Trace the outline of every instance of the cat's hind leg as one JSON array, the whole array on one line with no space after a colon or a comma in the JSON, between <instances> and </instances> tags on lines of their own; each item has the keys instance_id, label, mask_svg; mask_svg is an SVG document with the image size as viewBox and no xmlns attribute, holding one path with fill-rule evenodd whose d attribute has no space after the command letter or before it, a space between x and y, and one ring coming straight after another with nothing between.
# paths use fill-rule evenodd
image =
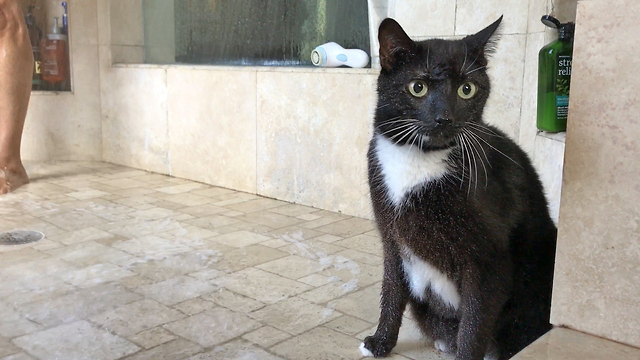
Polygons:
<instances>
[{"instance_id":1,"label":"cat's hind leg","mask_svg":"<svg viewBox=\"0 0 640 360\"><path fill-rule=\"evenodd\" d=\"M446 353L455 353L457 348L456 339L457 337L459 321L454 318L446 318L434 313L430 308L428 303L420 302L411 299L411 310L416 322L424 335L434 341L434 347L440 351Z\"/></svg>"}]
</instances>

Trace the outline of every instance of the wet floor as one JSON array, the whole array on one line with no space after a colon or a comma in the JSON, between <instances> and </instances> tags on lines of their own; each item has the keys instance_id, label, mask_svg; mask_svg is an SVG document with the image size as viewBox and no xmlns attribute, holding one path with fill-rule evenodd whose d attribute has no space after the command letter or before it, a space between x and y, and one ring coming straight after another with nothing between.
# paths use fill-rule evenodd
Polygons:
<instances>
[{"instance_id":1,"label":"wet floor","mask_svg":"<svg viewBox=\"0 0 640 360\"><path fill-rule=\"evenodd\" d=\"M44 232L45 240L23 245L0 245L0 360L55 359L129 359L133 360L278 359L360 359L359 344L364 337L373 334L378 317L379 290L382 273L381 246L372 221L105 163L62 162L54 164L31 164L27 167L33 182L11 194L0 196L0 231L26 229ZM422 340L410 318L406 318L393 359L448 359Z\"/></svg>"}]
</instances>

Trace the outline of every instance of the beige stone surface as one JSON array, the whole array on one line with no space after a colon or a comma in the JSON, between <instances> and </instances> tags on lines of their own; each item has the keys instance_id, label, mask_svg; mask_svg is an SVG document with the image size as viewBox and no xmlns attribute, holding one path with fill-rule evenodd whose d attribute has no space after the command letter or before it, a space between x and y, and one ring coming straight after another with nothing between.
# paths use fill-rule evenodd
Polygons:
<instances>
[{"instance_id":1,"label":"beige stone surface","mask_svg":"<svg viewBox=\"0 0 640 360\"><path fill-rule=\"evenodd\" d=\"M539 176L544 188L549 207L550 214L553 220L558 224L559 211L562 188L562 180L564 157L565 148L564 133L552 134L542 133L535 137L533 153L533 164L538 169L546 169L547 171L538 170Z\"/></svg>"},{"instance_id":2,"label":"beige stone surface","mask_svg":"<svg viewBox=\"0 0 640 360\"><path fill-rule=\"evenodd\" d=\"M418 38L454 35L455 20L456 14L456 2L447 0L425 1L395 0L395 14L394 18L398 21L409 36Z\"/></svg>"},{"instance_id":3,"label":"beige stone surface","mask_svg":"<svg viewBox=\"0 0 640 360\"><path fill-rule=\"evenodd\" d=\"M639 198L640 156L638 112L640 112L640 87L636 77L632 76L640 64L640 43L636 40L640 26L640 10L634 1L607 2L596 0L579 2L574 55L562 196L551 321L555 324L562 325L624 343L640 347L640 273L638 269L640 249L640 233L637 224L640 220ZM607 32L602 31L601 18L604 13L615 20ZM613 38L606 33L616 33Z\"/></svg>"},{"instance_id":4,"label":"beige stone surface","mask_svg":"<svg viewBox=\"0 0 640 360\"><path fill-rule=\"evenodd\" d=\"M245 359L249 358L253 359L270 360L285 360L273 355L264 350L257 347L246 341L240 340L236 340L216 347L212 350L208 352L196 355L186 360L206 360L229 359Z\"/></svg>"},{"instance_id":5,"label":"beige stone surface","mask_svg":"<svg viewBox=\"0 0 640 360\"><path fill-rule=\"evenodd\" d=\"M341 312L355 317L365 321L370 321L373 319L378 319L380 314L379 306L380 286L376 285L348 295L328 304L329 307L332 307ZM374 299L378 301L370 301L367 299Z\"/></svg>"},{"instance_id":6,"label":"beige stone surface","mask_svg":"<svg viewBox=\"0 0 640 360\"><path fill-rule=\"evenodd\" d=\"M86 321L79 321L16 338L14 343L43 360L54 359L97 359L114 360L133 353L139 350L137 346L126 340L101 329L96 328ZM65 341L58 340L64 335Z\"/></svg>"},{"instance_id":7,"label":"beige stone surface","mask_svg":"<svg viewBox=\"0 0 640 360\"><path fill-rule=\"evenodd\" d=\"M110 164L87 162L63 162L36 166L38 180L0 199L0 226L36 227L52 237L30 246L0 246L0 358L23 360L30 358L148 360L243 358L272 359L360 359L359 342L372 333L379 314L379 296L382 267L377 233L372 221L322 210ZM411 321L405 320L392 360L421 360L448 359L432 349ZM216 203L191 204L168 201L166 196L203 196ZM82 213L106 220L104 224L95 226L69 213ZM77 194L90 188L109 194L78 201ZM218 235L233 234L224 245L213 240ZM47 222L48 218L74 230L66 230ZM236 213L253 215L240 221ZM147 198L125 201L137 196Z\"/></svg>"},{"instance_id":8,"label":"beige stone surface","mask_svg":"<svg viewBox=\"0 0 640 360\"><path fill-rule=\"evenodd\" d=\"M293 335L297 335L342 316L340 313L331 308L320 306L299 298L293 297L268 306L250 314L251 317L261 322Z\"/></svg>"},{"instance_id":9,"label":"beige stone surface","mask_svg":"<svg viewBox=\"0 0 640 360\"><path fill-rule=\"evenodd\" d=\"M330 329L320 327L279 344L272 348L275 353L292 360L319 360L348 359L359 359L362 357L358 349L359 341L351 337Z\"/></svg>"},{"instance_id":10,"label":"beige stone surface","mask_svg":"<svg viewBox=\"0 0 640 360\"><path fill-rule=\"evenodd\" d=\"M215 303L225 307L238 313L245 314L259 309L265 306L263 303L245 296L239 295L225 289L220 289L210 294L202 297L204 299Z\"/></svg>"},{"instance_id":11,"label":"beige stone surface","mask_svg":"<svg viewBox=\"0 0 640 360\"><path fill-rule=\"evenodd\" d=\"M127 337L170 322L176 321L185 317L179 312L169 308L153 300L147 299L132 303L105 312L91 317L90 322L101 326L120 336Z\"/></svg>"},{"instance_id":12,"label":"beige stone surface","mask_svg":"<svg viewBox=\"0 0 640 360\"><path fill-rule=\"evenodd\" d=\"M173 305L215 291L216 287L205 281L198 280L187 276L179 276L160 282L148 285L139 286L135 291L166 305Z\"/></svg>"},{"instance_id":13,"label":"beige stone surface","mask_svg":"<svg viewBox=\"0 0 640 360\"><path fill-rule=\"evenodd\" d=\"M135 69L119 68L111 68L109 79L105 80L102 92L103 138L103 155L104 159L112 162L161 173L169 173L169 161L168 157L169 143L167 121L167 99L166 70L158 69L141 72ZM146 90L140 93L140 86Z\"/></svg>"},{"instance_id":14,"label":"beige stone surface","mask_svg":"<svg viewBox=\"0 0 640 360\"><path fill-rule=\"evenodd\" d=\"M99 284L94 287L64 294L59 294L37 301L32 301L25 304L21 304L17 306L18 310L28 319L37 323L49 326L85 319L89 316L133 302L141 299L141 297L128 291L120 286L112 284Z\"/></svg>"},{"instance_id":15,"label":"beige stone surface","mask_svg":"<svg viewBox=\"0 0 640 360\"><path fill-rule=\"evenodd\" d=\"M529 1L511 0L507 2L496 0L481 1L469 0L456 0L456 15L455 20L456 24L455 35L466 35L473 34L492 23L502 15L504 16L500 31L503 34L527 34L528 15Z\"/></svg>"},{"instance_id":16,"label":"beige stone surface","mask_svg":"<svg viewBox=\"0 0 640 360\"><path fill-rule=\"evenodd\" d=\"M2 322L0 322L0 336L6 338L10 338L34 332L42 329L42 326L26 319L12 306L6 303L0 302L0 318L2 318ZM0 349L3 346L0 341Z\"/></svg>"},{"instance_id":17,"label":"beige stone surface","mask_svg":"<svg viewBox=\"0 0 640 360\"><path fill-rule=\"evenodd\" d=\"M24 353L19 353L11 355L10 355L6 357L3 357L2 360L34 360L34 358Z\"/></svg>"},{"instance_id":18,"label":"beige stone surface","mask_svg":"<svg viewBox=\"0 0 640 360\"><path fill-rule=\"evenodd\" d=\"M520 146L532 157L534 153L534 144L538 133L537 126L538 66L538 53L545 44L543 31L536 33L527 34L526 42L525 65L522 92L522 106L517 140ZM555 168L553 172L542 164L537 168L539 172L555 173Z\"/></svg>"},{"instance_id":19,"label":"beige stone surface","mask_svg":"<svg viewBox=\"0 0 640 360\"><path fill-rule=\"evenodd\" d=\"M264 246L258 244L232 250L225 253L223 258L216 267L221 270L228 273L238 271L246 268L251 267L286 256L284 252Z\"/></svg>"},{"instance_id":20,"label":"beige stone surface","mask_svg":"<svg viewBox=\"0 0 640 360\"><path fill-rule=\"evenodd\" d=\"M171 171L173 175L217 185L255 193L256 189L255 169L256 165L256 73L251 71L231 71L225 72L182 69L168 69L167 74L168 95L167 95L170 145L169 150L171 157Z\"/></svg>"},{"instance_id":21,"label":"beige stone surface","mask_svg":"<svg viewBox=\"0 0 640 360\"><path fill-rule=\"evenodd\" d=\"M258 268L295 280L323 270L329 265L320 264L314 259L305 258L300 256L293 255L266 263L257 266Z\"/></svg>"},{"instance_id":22,"label":"beige stone surface","mask_svg":"<svg viewBox=\"0 0 640 360\"><path fill-rule=\"evenodd\" d=\"M542 16L549 14L551 5L551 1L547 0L530 0L528 14L529 12L528 27L527 29L529 34L533 33L537 33L544 32L546 26L540 21Z\"/></svg>"},{"instance_id":23,"label":"beige stone surface","mask_svg":"<svg viewBox=\"0 0 640 360\"><path fill-rule=\"evenodd\" d=\"M176 338L176 336L171 333L167 330L161 327L157 327L147 330L143 331L129 338L133 342L147 349L155 347L161 344L163 344Z\"/></svg>"},{"instance_id":24,"label":"beige stone surface","mask_svg":"<svg viewBox=\"0 0 640 360\"><path fill-rule=\"evenodd\" d=\"M272 304L310 289L308 285L296 282L255 268L243 270L221 278L214 279L214 283L221 285L235 292L252 298L259 301Z\"/></svg>"},{"instance_id":25,"label":"beige stone surface","mask_svg":"<svg viewBox=\"0 0 640 360\"><path fill-rule=\"evenodd\" d=\"M345 315L329 322L325 326L331 329L350 335L356 335L366 329L370 328L372 324L368 322L364 321L348 315Z\"/></svg>"},{"instance_id":26,"label":"beige stone surface","mask_svg":"<svg viewBox=\"0 0 640 360\"><path fill-rule=\"evenodd\" d=\"M271 238L263 235L257 234L244 230L229 233L218 236L212 237L211 240L217 243L231 247L240 248L270 240Z\"/></svg>"},{"instance_id":27,"label":"beige stone surface","mask_svg":"<svg viewBox=\"0 0 640 360\"><path fill-rule=\"evenodd\" d=\"M113 45L110 47L111 55L111 60L113 64L142 63L144 62L144 50L145 50L143 46L119 45Z\"/></svg>"},{"instance_id":28,"label":"beige stone surface","mask_svg":"<svg viewBox=\"0 0 640 360\"><path fill-rule=\"evenodd\" d=\"M330 208L354 215L369 216L366 176L366 150L370 135L374 80L374 75L352 75L303 73L299 72L259 72L257 80L257 193L267 196L321 208ZM344 99L350 99L348 104L344 103Z\"/></svg>"},{"instance_id":29,"label":"beige stone surface","mask_svg":"<svg viewBox=\"0 0 640 360\"><path fill-rule=\"evenodd\" d=\"M513 357L512 360L572 360L576 359L585 360L598 360L602 359L613 360L624 360L640 358L640 349L634 348L593 336L568 329L560 328L555 328L532 344Z\"/></svg>"},{"instance_id":30,"label":"beige stone surface","mask_svg":"<svg viewBox=\"0 0 640 360\"><path fill-rule=\"evenodd\" d=\"M576 15L577 7L579 0L551 0L552 15L558 18L562 22L576 21Z\"/></svg>"},{"instance_id":31,"label":"beige stone surface","mask_svg":"<svg viewBox=\"0 0 640 360\"><path fill-rule=\"evenodd\" d=\"M187 339L197 343L205 347L216 345L235 338L260 327L259 323L243 315L238 314L227 309L218 308L210 310L204 313L192 316L182 320L164 326L172 332Z\"/></svg>"},{"instance_id":32,"label":"beige stone surface","mask_svg":"<svg viewBox=\"0 0 640 360\"><path fill-rule=\"evenodd\" d=\"M507 134L512 140L517 141L520 127L520 117L522 105L522 99L526 42L526 35L505 35L500 37L495 53L489 61L488 72L491 82L491 93L486 105L483 117L486 122L496 126Z\"/></svg>"},{"instance_id":33,"label":"beige stone surface","mask_svg":"<svg viewBox=\"0 0 640 360\"><path fill-rule=\"evenodd\" d=\"M245 334L243 338L261 346L267 348L292 336L279 330L269 326L265 326L252 332Z\"/></svg>"},{"instance_id":34,"label":"beige stone surface","mask_svg":"<svg viewBox=\"0 0 640 360\"><path fill-rule=\"evenodd\" d=\"M145 351L139 352L126 359L129 360L167 360L182 359L202 351L204 349L197 344L179 337L178 339L173 340Z\"/></svg>"}]
</instances>

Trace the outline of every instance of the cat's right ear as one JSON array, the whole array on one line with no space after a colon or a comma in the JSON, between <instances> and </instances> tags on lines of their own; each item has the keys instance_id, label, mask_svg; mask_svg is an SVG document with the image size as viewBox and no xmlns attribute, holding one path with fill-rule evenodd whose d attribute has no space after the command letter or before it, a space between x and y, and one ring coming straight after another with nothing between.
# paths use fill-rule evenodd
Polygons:
<instances>
[{"instance_id":1,"label":"cat's right ear","mask_svg":"<svg viewBox=\"0 0 640 360\"><path fill-rule=\"evenodd\" d=\"M378 38L380 46L379 53L381 67L386 70L391 70L397 62L399 56L404 52L413 50L415 48L415 44L396 21L390 18L385 18L379 26Z\"/></svg>"}]
</instances>

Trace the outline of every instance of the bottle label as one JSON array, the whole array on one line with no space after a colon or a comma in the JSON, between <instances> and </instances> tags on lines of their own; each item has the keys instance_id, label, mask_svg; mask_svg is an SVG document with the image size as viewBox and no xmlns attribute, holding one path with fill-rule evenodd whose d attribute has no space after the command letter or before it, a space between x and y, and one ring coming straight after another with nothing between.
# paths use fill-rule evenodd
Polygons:
<instances>
[{"instance_id":1,"label":"bottle label","mask_svg":"<svg viewBox=\"0 0 640 360\"><path fill-rule=\"evenodd\" d=\"M35 61L34 63L35 69L34 67L34 72L37 74L41 74L41 61Z\"/></svg>"},{"instance_id":2,"label":"bottle label","mask_svg":"<svg viewBox=\"0 0 640 360\"><path fill-rule=\"evenodd\" d=\"M557 118L560 119L566 119L567 117L568 112L569 96L565 95L558 95L560 96L556 96Z\"/></svg>"},{"instance_id":3,"label":"bottle label","mask_svg":"<svg viewBox=\"0 0 640 360\"><path fill-rule=\"evenodd\" d=\"M571 70L572 60L570 55L559 55L557 61L558 61L556 79L556 96L557 118L559 120L566 120L567 118L569 98L570 84Z\"/></svg>"}]
</instances>

